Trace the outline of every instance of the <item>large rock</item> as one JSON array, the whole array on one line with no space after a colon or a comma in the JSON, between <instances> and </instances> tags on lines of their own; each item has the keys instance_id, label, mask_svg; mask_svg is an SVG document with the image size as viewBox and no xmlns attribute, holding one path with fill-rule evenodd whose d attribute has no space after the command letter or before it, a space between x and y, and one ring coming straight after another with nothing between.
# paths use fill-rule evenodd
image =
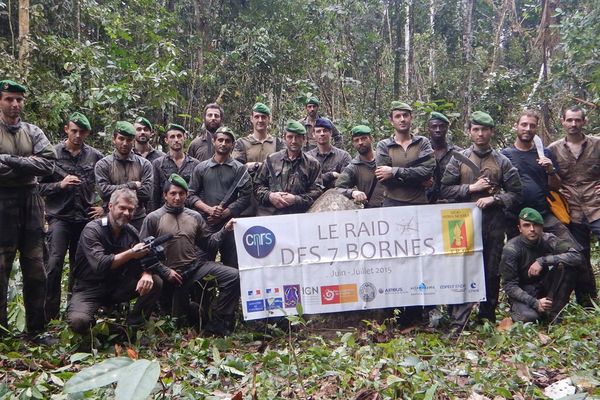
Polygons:
<instances>
[{"instance_id":1,"label":"large rock","mask_svg":"<svg viewBox=\"0 0 600 400\"><path fill-rule=\"evenodd\" d=\"M349 199L334 188L332 188L323 193L313 204L307 212L309 213L313 213L329 211L352 210L363 208L362 204L359 204Z\"/></svg>"}]
</instances>

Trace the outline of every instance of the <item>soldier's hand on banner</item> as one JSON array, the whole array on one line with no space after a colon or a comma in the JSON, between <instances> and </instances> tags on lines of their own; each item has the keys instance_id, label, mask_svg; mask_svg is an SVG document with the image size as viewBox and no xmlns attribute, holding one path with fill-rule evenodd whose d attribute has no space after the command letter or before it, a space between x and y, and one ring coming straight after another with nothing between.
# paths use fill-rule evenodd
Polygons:
<instances>
[{"instance_id":1,"label":"soldier's hand on banner","mask_svg":"<svg viewBox=\"0 0 600 400\"><path fill-rule=\"evenodd\" d=\"M493 196L489 196L487 197L481 198L477 200L476 205L479 208L484 209L494 204L495 202L495 200Z\"/></svg>"},{"instance_id":2,"label":"soldier's hand on banner","mask_svg":"<svg viewBox=\"0 0 600 400\"><path fill-rule=\"evenodd\" d=\"M236 221L236 220L232 218L232 219L229 220L224 227L225 230L230 232L234 230L234 225Z\"/></svg>"},{"instance_id":3,"label":"soldier's hand on banner","mask_svg":"<svg viewBox=\"0 0 600 400\"><path fill-rule=\"evenodd\" d=\"M367 197L365 193L361 191L356 190L352 192L352 197L355 201L364 203L368 201Z\"/></svg>"}]
</instances>

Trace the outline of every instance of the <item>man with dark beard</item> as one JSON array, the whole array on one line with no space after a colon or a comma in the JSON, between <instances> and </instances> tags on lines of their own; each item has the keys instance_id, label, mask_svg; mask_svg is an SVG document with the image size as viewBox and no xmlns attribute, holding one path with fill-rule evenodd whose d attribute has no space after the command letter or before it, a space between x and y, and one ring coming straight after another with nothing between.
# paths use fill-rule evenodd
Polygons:
<instances>
[{"instance_id":1,"label":"man with dark beard","mask_svg":"<svg viewBox=\"0 0 600 400\"><path fill-rule=\"evenodd\" d=\"M188 150L188 154L199 161L203 161L211 158L214 153L212 142L213 136L217 129L222 125L224 118L224 110L218 103L210 103L205 106L204 111L204 121L199 133L190 144Z\"/></svg>"},{"instance_id":2,"label":"man with dark beard","mask_svg":"<svg viewBox=\"0 0 600 400\"><path fill-rule=\"evenodd\" d=\"M163 152L152 147L150 143L151 139L155 136L153 126L149 120L143 117L137 117L134 123L135 135L135 140L134 153L146 159L151 162L165 155Z\"/></svg>"},{"instance_id":3,"label":"man with dark beard","mask_svg":"<svg viewBox=\"0 0 600 400\"><path fill-rule=\"evenodd\" d=\"M211 159L201 162L193 171L190 184L190 191L187 206L201 213L207 222L209 233L214 233L222 229L225 224L233 217L238 217L249 206L252 189L252 182L245 165L232 158L231 154L235 140L235 136L232 130L223 126L216 131L213 141L215 153ZM228 232L224 236L218 247L221 257L221 261L226 265L237 268L237 255L233 232ZM208 251L207 259L213 262L216 258L217 248Z\"/></svg>"},{"instance_id":4,"label":"man with dark beard","mask_svg":"<svg viewBox=\"0 0 600 400\"><path fill-rule=\"evenodd\" d=\"M336 187L340 193L355 201L364 203L366 208L381 207L383 200L383 187L376 178L374 173L376 168L375 155L372 146L373 140L370 127L363 125L359 125L352 128L352 144L358 154L352 160L350 164L346 166L336 181Z\"/></svg>"}]
</instances>

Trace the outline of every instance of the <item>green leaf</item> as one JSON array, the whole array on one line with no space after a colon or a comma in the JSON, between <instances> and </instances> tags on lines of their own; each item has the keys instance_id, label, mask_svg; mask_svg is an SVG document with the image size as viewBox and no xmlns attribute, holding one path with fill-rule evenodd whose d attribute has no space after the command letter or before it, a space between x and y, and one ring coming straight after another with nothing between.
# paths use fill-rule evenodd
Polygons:
<instances>
[{"instance_id":1,"label":"green leaf","mask_svg":"<svg viewBox=\"0 0 600 400\"><path fill-rule=\"evenodd\" d=\"M437 383L436 383L428 389L423 400L433 400L435 393L439 384Z\"/></svg>"},{"instance_id":2,"label":"green leaf","mask_svg":"<svg viewBox=\"0 0 600 400\"><path fill-rule=\"evenodd\" d=\"M118 380L122 372L128 368L134 361L127 357L116 357L104 361L100 363L84 369L67 381L63 389L65 393L72 393L81 392L105 386Z\"/></svg>"},{"instance_id":3,"label":"green leaf","mask_svg":"<svg viewBox=\"0 0 600 400\"><path fill-rule=\"evenodd\" d=\"M246 375L244 372L232 366L226 365L220 365L220 367L223 371L242 377Z\"/></svg>"},{"instance_id":4,"label":"green leaf","mask_svg":"<svg viewBox=\"0 0 600 400\"><path fill-rule=\"evenodd\" d=\"M160 374L160 366L158 361L138 360L128 367L126 371L120 376L115 393L116 400L142 400L148 397L156 385Z\"/></svg>"},{"instance_id":5,"label":"green leaf","mask_svg":"<svg viewBox=\"0 0 600 400\"><path fill-rule=\"evenodd\" d=\"M76 353L72 355L71 354L70 361L71 363L75 363L76 362L81 361L88 358L92 356L92 354L90 353Z\"/></svg>"}]
</instances>

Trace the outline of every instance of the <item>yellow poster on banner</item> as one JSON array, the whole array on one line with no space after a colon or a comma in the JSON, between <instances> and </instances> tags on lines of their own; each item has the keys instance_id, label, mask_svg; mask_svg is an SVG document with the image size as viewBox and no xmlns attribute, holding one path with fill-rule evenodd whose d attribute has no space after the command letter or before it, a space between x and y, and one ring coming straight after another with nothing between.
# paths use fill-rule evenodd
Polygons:
<instances>
[{"instance_id":1,"label":"yellow poster on banner","mask_svg":"<svg viewBox=\"0 0 600 400\"><path fill-rule=\"evenodd\" d=\"M444 243L444 249L446 254L465 254L472 253L474 249L474 240L473 223L471 209L449 209L441 210L442 216L442 228Z\"/></svg>"}]
</instances>

